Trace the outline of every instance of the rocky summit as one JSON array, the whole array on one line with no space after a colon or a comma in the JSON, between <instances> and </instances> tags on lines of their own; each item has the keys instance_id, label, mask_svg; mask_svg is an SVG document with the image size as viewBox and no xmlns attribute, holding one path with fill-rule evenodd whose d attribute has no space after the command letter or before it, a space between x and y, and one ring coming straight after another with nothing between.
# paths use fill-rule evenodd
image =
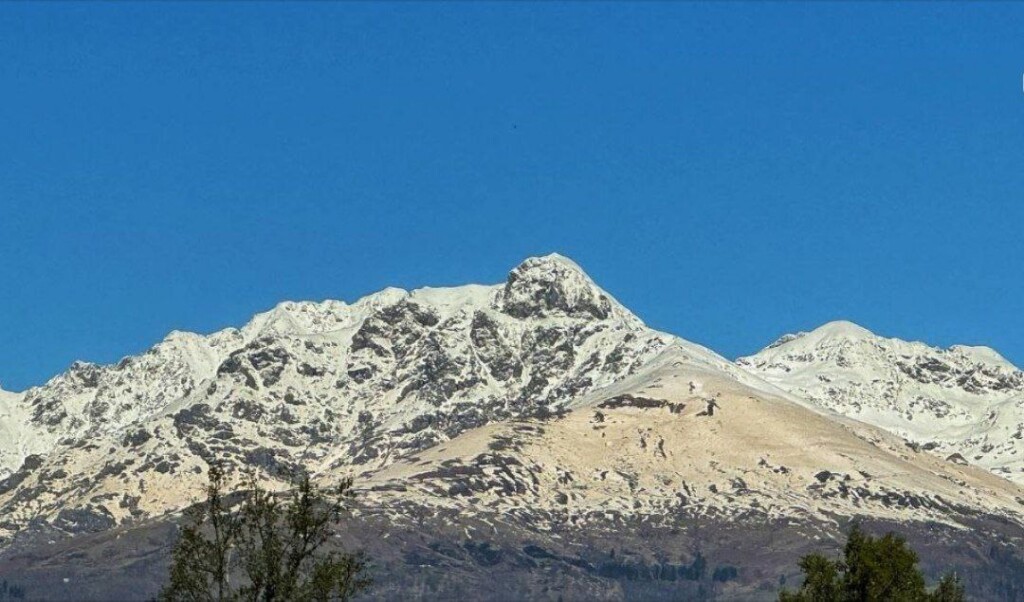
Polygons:
<instances>
[{"instance_id":1,"label":"rocky summit","mask_svg":"<svg viewBox=\"0 0 1024 602\"><path fill-rule=\"evenodd\" d=\"M210 458L257 471L272 487L285 488L287 475L302 470L327 483L353 475L359 494L337 542L368 553L375 567L370 599L773 599L780 585L796 582L800 553L835 549L850 521L904 533L920 552L929 576L956 565L975 599L1024 597L1024 497L1020 451L1024 375L990 349L959 347L943 350L876 336L850 323L832 323L810 333L791 335L737 363L678 337L652 330L563 256L527 258L499 285L381 291L350 304L339 301L283 303L243 325L204 336L177 331L145 353L108 366L78 363L40 387L0 396L0 575L16 578L30 594L46 599L147 599L160 588L180 513L200 495Z\"/></svg>"}]
</instances>

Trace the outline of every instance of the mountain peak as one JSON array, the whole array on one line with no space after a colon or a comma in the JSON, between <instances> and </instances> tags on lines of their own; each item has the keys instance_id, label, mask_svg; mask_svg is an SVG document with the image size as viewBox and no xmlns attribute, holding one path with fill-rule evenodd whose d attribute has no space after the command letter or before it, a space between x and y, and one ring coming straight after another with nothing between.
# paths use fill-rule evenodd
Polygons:
<instances>
[{"instance_id":1,"label":"mountain peak","mask_svg":"<svg viewBox=\"0 0 1024 602\"><path fill-rule=\"evenodd\" d=\"M846 320L837 320L826 323L807 334L808 336L826 338L861 339L875 337L876 335L862 326Z\"/></svg>"},{"instance_id":2,"label":"mountain peak","mask_svg":"<svg viewBox=\"0 0 1024 602\"><path fill-rule=\"evenodd\" d=\"M546 255L529 257L524 260L510 272L507 281L527 275L540 280L548 280L556 278L570 278L586 284L592 287L596 287L595 283L578 264L566 256L556 253Z\"/></svg>"},{"instance_id":3,"label":"mountain peak","mask_svg":"<svg viewBox=\"0 0 1024 602\"><path fill-rule=\"evenodd\" d=\"M569 258L561 254L555 252L546 255L530 257L523 261L523 263L550 264L558 264L573 269L582 273L583 271L581 267L575 262Z\"/></svg>"},{"instance_id":4,"label":"mountain peak","mask_svg":"<svg viewBox=\"0 0 1024 602\"><path fill-rule=\"evenodd\" d=\"M528 258L510 272L504 286L499 292L495 300L495 309L517 318L530 318L559 317L607 319L614 313L628 313L590 279L588 275L573 261L559 254L551 254L546 256Z\"/></svg>"},{"instance_id":5,"label":"mountain peak","mask_svg":"<svg viewBox=\"0 0 1024 602\"><path fill-rule=\"evenodd\" d=\"M809 332L804 331L784 335L759 352L762 353L782 347L789 349L807 347L819 347L823 345L828 346L831 342L868 340L878 336L870 331L852 322L844 320L836 320L824 324Z\"/></svg>"}]
</instances>

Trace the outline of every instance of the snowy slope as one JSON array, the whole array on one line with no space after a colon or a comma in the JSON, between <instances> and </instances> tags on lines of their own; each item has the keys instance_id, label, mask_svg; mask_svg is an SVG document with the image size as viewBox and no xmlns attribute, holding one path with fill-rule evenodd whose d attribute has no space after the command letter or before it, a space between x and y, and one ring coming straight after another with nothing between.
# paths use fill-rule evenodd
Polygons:
<instances>
[{"instance_id":1,"label":"snowy slope","mask_svg":"<svg viewBox=\"0 0 1024 602\"><path fill-rule=\"evenodd\" d=\"M740 382L726 371L691 363L682 348L673 344L636 374L611 387L592 393L584 404L558 419L502 422L470 431L451 441L377 471L365 473L359 481L377 505L388 509L399 497L471 514L477 506L505 513L548 513L582 527L594 518L637 516L656 522L683 514L766 521L790 519L830 525L835 516L858 516L902 522L929 521L963 527L978 513L998 515L1019 523L1024 517L1019 488L982 470L961 466L907 448L901 440L862 422L825 417L782 395L773 395Z\"/></svg>"},{"instance_id":2,"label":"snowy slope","mask_svg":"<svg viewBox=\"0 0 1024 602\"><path fill-rule=\"evenodd\" d=\"M831 322L811 332L786 336L757 354L737 361L740 366L798 397L824 408L883 428L909 440L914 445L953 460L977 465L1018 482L1024 482L1024 455L1020 441L1024 433L1024 374L990 348L962 346L940 349L921 343L880 337L850 322Z\"/></svg>"},{"instance_id":3,"label":"snowy slope","mask_svg":"<svg viewBox=\"0 0 1024 602\"><path fill-rule=\"evenodd\" d=\"M0 478L7 476L12 470L21 464L25 457L37 449L33 446L35 439L33 430L29 428L29 421L25 411L23 402L24 394L14 393L0 389Z\"/></svg>"}]
</instances>

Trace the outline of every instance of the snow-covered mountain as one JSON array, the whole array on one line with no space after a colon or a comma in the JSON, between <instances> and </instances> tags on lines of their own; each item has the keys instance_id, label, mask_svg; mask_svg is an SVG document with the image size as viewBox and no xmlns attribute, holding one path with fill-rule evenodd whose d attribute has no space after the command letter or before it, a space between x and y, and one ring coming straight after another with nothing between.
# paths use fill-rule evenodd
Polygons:
<instances>
[{"instance_id":1,"label":"snow-covered mountain","mask_svg":"<svg viewBox=\"0 0 1024 602\"><path fill-rule=\"evenodd\" d=\"M40 387L0 397L0 537L0 569L30 576L38 590L64 596L62 572L73 571L74 594L82 598L153 592L169 538L161 529L199 494L211 458L260 472L268 482L284 488L288 474L304 470L325 481L355 474L361 504L349 528L393 576L379 595L390 598L465 594L543 598L558 592L585 599L769 593L794 569L794 553L838 534L844 521L856 518L925 534L926 561L948 554L991 558L966 573L988 588L1024 588L1024 562L1011 549L1024 538L1024 490L985 471L905 445L897 418L953 442L952 428L977 429L970 400L980 409L998 391L1009 405L1020 394L1021 374L992 353L964 348L945 351L879 339L849 324L833 324L813 333L792 337L737 365L699 345L648 328L564 256L526 259L502 284L407 291L389 288L349 304L339 301L284 303L243 325L206 336L176 332L146 353L108 366L79 363ZM112 581L102 567L134 567L127 580ZM885 379L899 378L889 402L865 393L889 391ZM736 552L756 540L769 553ZM498 574L510 589L487 590ZM907 398L907 377L922 391ZM953 540L958 551L935 547ZM855 401L868 410L848 412Z\"/></svg>"},{"instance_id":2,"label":"snow-covered mountain","mask_svg":"<svg viewBox=\"0 0 1024 602\"><path fill-rule=\"evenodd\" d=\"M944 350L921 343L881 337L848 321L831 322L809 333L787 335L755 355L737 360L738 364L784 390L821 407L885 429L907 439L911 445L955 461L980 466L1019 483L1024 482L1024 374L989 347L954 346Z\"/></svg>"},{"instance_id":3,"label":"snow-covered mountain","mask_svg":"<svg viewBox=\"0 0 1024 602\"><path fill-rule=\"evenodd\" d=\"M114 524L131 516L167 510L166 502L145 492L188 488L180 473L199 474L211 455L243 465L260 465L274 472L289 468L378 467L487 423L510 418L546 415L563 410L584 394L633 373L675 338L650 330L591 281L573 262L558 255L528 260L511 272L504 285L406 291L390 288L348 305L342 302L284 303L242 327L204 336L175 332L148 352L110 366L76 363L64 374L9 400L11 420L27 416L26 422L9 428L22 435L5 457L8 472L24 464L32 468L11 476L19 485L0 497L8 523L57 516L70 505L81 506L75 517L89 516L88 524ZM685 345L697 362L729 363L695 345ZM85 502L116 491L118 503Z\"/></svg>"}]
</instances>

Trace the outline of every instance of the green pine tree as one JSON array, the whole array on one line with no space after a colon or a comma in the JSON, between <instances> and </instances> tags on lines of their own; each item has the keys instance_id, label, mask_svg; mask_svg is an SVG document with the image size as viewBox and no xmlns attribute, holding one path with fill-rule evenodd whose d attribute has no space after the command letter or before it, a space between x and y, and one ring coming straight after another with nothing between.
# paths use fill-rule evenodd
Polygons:
<instances>
[{"instance_id":1,"label":"green pine tree","mask_svg":"<svg viewBox=\"0 0 1024 602\"><path fill-rule=\"evenodd\" d=\"M224 468L215 464L210 467L205 501L187 511L187 521L174 548L168 582L158 598L166 602L224 602L231 601L276 602L308 601L321 602L348 600L371 583L365 574L365 561L361 555L324 550L345 507L344 501L351 495L351 480L345 480L331 492L314 485L307 475L296 477L292 491L285 496L278 496L262 488L254 475L250 475L245 491L239 492L241 506L236 509L226 500Z\"/></svg>"},{"instance_id":2,"label":"green pine tree","mask_svg":"<svg viewBox=\"0 0 1024 602\"><path fill-rule=\"evenodd\" d=\"M940 581L933 593L931 598L932 602L965 602L966 598L963 585L958 576L954 573L947 573Z\"/></svg>"},{"instance_id":3,"label":"green pine tree","mask_svg":"<svg viewBox=\"0 0 1024 602\"><path fill-rule=\"evenodd\" d=\"M799 565L805 576L804 582L799 592L791 593L784 590L780 593L779 602L833 602L841 599L841 579L842 563L828 559L820 554L809 554L801 559Z\"/></svg>"},{"instance_id":4,"label":"green pine tree","mask_svg":"<svg viewBox=\"0 0 1024 602\"><path fill-rule=\"evenodd\" d=\"M797 592L780 591L779 602L961 602L965 600L964 589L958 578L951 574L944 577L932 593L926 589L924 577L917 566L918 558L903 538L893 533L877 538L863 532L858 525L854 525L849 533L842 560L831 560L820 554L810 554L801 558L800 567L804 575L804 582Z\"/></svg>"}]
</instances>

